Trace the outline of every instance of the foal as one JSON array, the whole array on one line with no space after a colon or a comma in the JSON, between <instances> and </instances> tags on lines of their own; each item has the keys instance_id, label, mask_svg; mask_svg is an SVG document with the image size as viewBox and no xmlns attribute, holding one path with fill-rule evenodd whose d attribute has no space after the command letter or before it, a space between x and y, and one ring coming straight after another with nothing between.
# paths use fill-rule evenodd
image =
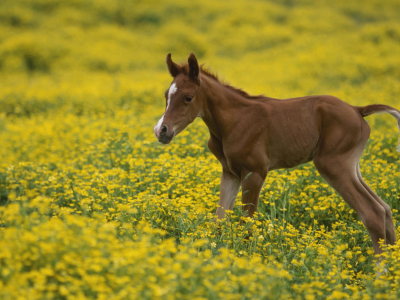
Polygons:
<instances>
[{"instance_id":1,"label":"foal","mask_svg":"<svg viewBox=\"0 0 400 300\"><path fill-rule=\"evenodd\" d=\"M312 160L321 175L343 198L356 212L366 227L372 239L375 254L383 253L378 240L382 239L388 244L395 244L396 238L390 207L373 192L363 180L359 167L359 160L370 134L370 129L363 117L380 112L388 112L396 118L400 130L400 111L389 106L376 104L362 107L352 106L332 96L309 96L282 100L259 96L251 96L241 90L220 82L215 75L198 65L195 55L191 52L187 64L179 65L173 62L169 53L166 58L168 69L173 78L172 84L165 93L166 109L163 115L154 128L155 135L161 143L167 144L197 117L202 118L210 132L208 147L220 162L223 169L221 179L219 207L216 212L217 218L224 218L226 208L232 211L240 185L244 191L242 200L245 210L251 218L257 209L260 192L268 172L277 169L294 167Z\"/></svg>"}]
</instances>

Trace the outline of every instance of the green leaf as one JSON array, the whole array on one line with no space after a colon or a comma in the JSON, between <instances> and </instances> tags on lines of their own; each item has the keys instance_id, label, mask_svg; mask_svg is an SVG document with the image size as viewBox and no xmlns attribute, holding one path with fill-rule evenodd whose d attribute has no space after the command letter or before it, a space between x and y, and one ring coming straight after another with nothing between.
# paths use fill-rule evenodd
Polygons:
<instances>
[{"instance_id":1,"label":"green leaf","mask_svg":"<svg viewBox=\"0 0 400 300\"><path fill-rule=\"evenodd\" d=\"M244 179L245 180L253 173L251 172L249 173L248 173Z\"/></svg>"}]
</instances>

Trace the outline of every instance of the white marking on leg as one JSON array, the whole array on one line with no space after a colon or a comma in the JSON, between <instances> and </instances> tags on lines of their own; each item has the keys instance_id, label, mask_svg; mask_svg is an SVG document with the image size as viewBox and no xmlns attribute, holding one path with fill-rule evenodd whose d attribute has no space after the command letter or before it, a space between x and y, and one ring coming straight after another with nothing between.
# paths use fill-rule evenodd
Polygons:
<instances>
[{"instance_id":1,"label":"white marking on leg","mask_svg":"<svg viewBox=\"0 0 400 300\"><path fill-rule=\"evenodd\" d=\"M169 107L171 99L171 96L177 92L178 88L176 87L176 83L173 83L170 87L169 89L167 102L167 106L163 115L157 123L155 127L154 126L154 131L157 137L158 137L161 129L161 127L163 123L164 117Z\"/></svg>"},{"instance_id":2,"label":"white marking on leg","mask_svg":"<svg viewBox=\"0 0 400 300\"><path fill-rule=\"evenodd\" d=\"M225 210L232 210L235 203L236 197L240 187L240 182L233 177L233 175L228 175L223 173L221 178L220 195L219 206L217 210L216 214L219 219L223 218L225 215Z\"/></svg>"}]
</instances>

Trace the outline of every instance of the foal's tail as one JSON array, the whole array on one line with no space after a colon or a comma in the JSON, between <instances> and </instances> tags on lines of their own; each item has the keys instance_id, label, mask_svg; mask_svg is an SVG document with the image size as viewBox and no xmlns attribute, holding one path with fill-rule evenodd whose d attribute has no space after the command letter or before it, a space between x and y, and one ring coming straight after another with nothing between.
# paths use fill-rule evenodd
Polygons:
<instances>
[{"instance_id":1,"label":"foal's tail","mask_svg":"<svg viewBox=\"0 0 400 300\"><path fill-rule=\"evenodd\" d=\"M376 104L372 104L374 105L370 105L361 107L356 107L356 108L360 113L363 117L365 117L375 113L383 113L385 112L389 113L396 118L399 131L400 131L400 111L390 106L386 105ZM397 151L400 152L400 146L399 144L396 148Z\"/></svg>"}]
</instances>

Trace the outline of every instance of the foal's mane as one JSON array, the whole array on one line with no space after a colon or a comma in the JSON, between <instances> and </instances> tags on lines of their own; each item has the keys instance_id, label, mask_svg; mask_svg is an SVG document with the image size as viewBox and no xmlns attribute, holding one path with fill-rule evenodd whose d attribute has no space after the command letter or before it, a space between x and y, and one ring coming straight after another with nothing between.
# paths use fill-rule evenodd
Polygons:
<instances>
[{"instance_id":1,"label":"foal's mane","mask_svg":"<svg viewBox=\"0 0 400 300\"><path fill-rule=\"evenodd\" d=\"M201 65L200 66L200 72L207 77L216 81L227 88L237 93L243 97L249 99L258 99L262 97L264 97L264 95L250 95L246 92L239 88L234 87L232 86L227 82L219 79L217 73L213 72L209 67L207 67L203 64ZM185 64L181 66L185 74L189 74L189 68L188 64Z\"/></svg>"}]
</instances>

